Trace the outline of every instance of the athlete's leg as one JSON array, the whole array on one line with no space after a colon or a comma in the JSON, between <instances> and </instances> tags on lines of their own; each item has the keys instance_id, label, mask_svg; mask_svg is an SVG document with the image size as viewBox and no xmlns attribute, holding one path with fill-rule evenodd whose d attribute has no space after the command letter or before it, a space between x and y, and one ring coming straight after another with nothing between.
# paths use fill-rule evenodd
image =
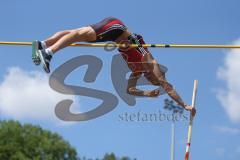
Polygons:
<instances>
[{"instance_id":1,"label":"athlete's leg","mask_svg":"<svg viewBox=\"0 0 240 160\"><path fill-rule=\"evenodd\" d=\"M43 41L37 41L39 40L33 41L32 48L32 59L35 65L39 65L41 61L39 56L38 53L39 51L37 50L42 50L47 48L51 46L64 36L68 34L72 31L74 30L63 30L65 31L60 31L56 33L50 37Z\"/></svg>"},{"instance_id":2,"label":"athlete's leg","mask_svg":"<svg viewBox=\"0 0 240 160\"><path fill-rule=\"evenodd\" d=\"M37 50L37 55L38 55L41 62L45 71L48 73L50 73L50 62L52 58L52 55L58 51L59 50L70 45L71 44L76 42L80 42L84 41L86 42L95 41L96 39L96 34L94 30L90 27L82 27L84 28L74 29L76 30L71 30L68 32L61 32L55 35L50 38L48 43L54 43L50 46L49 46L45 49L41 50ZM55 41L56 41L55 44L54 41Z\"/></svg>"},{"instance_id":3,"label":"athlete's leg","mask_svg":"<svg viewBox=\"0 0 240 160\"><path fill-rule=\"evenodd\" d=\"M71 30L63 36L64 32L57 35L55 39L58 39L56 38L61 37L60 39L56 41L53 45L49 46L49 49L54 53L55 53L59 50L70 45L71 44L77 42L86 42L95 41L96 39L96 34L94 30L90 27L82 27L84 28L74 29L76 30Z\"/></svg>"},{"instance_id":4,"label":"athlete's leg","mask_svg":"<svg viewBox=\"0 0 240 160\"><path fill-rule=\"evenodd\" d=\"M44 41L46 45L46 47L48 47L54 44L55 43L61 38L67 34L70 33L71 30L63 30L65 31L60 31L56 33L50 37L45 40Z\"/></svg>"}]
</instances>

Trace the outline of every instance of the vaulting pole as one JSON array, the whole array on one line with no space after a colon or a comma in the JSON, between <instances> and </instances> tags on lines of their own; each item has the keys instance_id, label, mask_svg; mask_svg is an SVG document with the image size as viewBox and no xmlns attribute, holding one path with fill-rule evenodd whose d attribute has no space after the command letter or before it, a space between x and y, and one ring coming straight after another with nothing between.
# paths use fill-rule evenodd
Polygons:
<instances>
[{"instance_id":1,"label":"vaulting pole","mask_svg":"<svg viewBox=\"0 0 240 160\"><path fill-rule=\"evenodd\" d=\"M230 49L239 48L240 50L240 45L202 45L184 44L145 44L141 45L131 44L132 45L126 44L106 43L75 43L68 46L77 47L134 47L132 48L141 47L158 48L226 48ZM0 41L0 45L20 45L25 46L32 45L32 42L20 42Z\"/></svg>"},{"instance_id":2,"label":"vaulting pole","mask_svg":"<svg viewBox=\"0 0 240 160\"><path fill-rule=\"evenodd\" d=\"M193 124L193 120L194 116L193 118L192 114L190 114L190 119L188 131L188 136L186 150L185 156L185 160L189 160L190 150L191 141L192 137L192 130ZM198 80L194 80L193 94L192 97L192 106L195 107L196 102L197 88L198 84Z\"/></svg>"}]
</instances>

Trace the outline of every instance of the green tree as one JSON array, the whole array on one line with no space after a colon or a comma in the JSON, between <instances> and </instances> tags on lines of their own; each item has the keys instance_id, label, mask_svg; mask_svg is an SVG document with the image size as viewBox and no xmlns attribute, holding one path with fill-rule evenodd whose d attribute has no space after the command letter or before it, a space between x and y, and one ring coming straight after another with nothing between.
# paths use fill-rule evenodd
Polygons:
<instances>
[{"instance_id":1,"label":"green tree","mask_svg":"<svg viewBox=\"0 0 240 160\"><path fill-rule=\"evenodd\" d=\"M59 135L55 133L51 133L50 131L44 130L38 126L34 126L29 124L22 125L18 122L14 121L0 121L0 160L77 160L77 153L75 149Z\"/></svg>"},{"instance_id":2,"label":"green tree","mask_svg":"<svg viewBox=\"0 0 240 160\"><path fill-rule=\"evenodd\" d=\"M112 154L105 154L104 158L102 159L105 160L132 160L128 157L124 157L126 156L119 158L117 158L114 153L110 153ZM135 158L134 160L136 160Z\"/></svg>"},{"instance_id":3,"label":"green tree","mask_svg":"<svg viewBox=\"0 0 240 160\"><path fill-rule=\"evenodd\" d=\"M116 160L117 159L114 153L110 153L112 154L105 154L104 158L102 159L105 160Z\"/></svg>"}]
</instances>

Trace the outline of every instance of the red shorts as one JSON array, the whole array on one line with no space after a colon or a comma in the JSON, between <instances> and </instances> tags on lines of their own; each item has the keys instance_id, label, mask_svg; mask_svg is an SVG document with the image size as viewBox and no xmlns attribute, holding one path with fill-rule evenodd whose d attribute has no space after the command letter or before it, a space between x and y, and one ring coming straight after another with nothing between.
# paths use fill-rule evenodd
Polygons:
<instances>
[{"instance_id":1,"label":"red shorts","mask_svg":"<svg viewBox=\"0 0 240 160\"><path fill-rule=\"evenodd\" d=\"M109 17L95 24L90 25L94 30L96 32L97 38L95 42L115 41L123 32L127 30L127 27L118 19L113 17Z\"/></svg>"}]
</instances>

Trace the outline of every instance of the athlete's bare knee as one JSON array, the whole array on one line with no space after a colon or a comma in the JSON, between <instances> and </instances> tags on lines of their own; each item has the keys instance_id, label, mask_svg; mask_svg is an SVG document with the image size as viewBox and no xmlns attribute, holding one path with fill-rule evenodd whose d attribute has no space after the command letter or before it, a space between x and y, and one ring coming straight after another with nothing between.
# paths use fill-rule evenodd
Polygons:
<instances>
[{"instance_id":1,"label":"athlete's bare knee","mask_svg":"<svg viewBox=\"0 0 240 160\"><path fill-rule=\"evenodd\" d=\"M62 30L64 31L59 31L54 34L56 36L60 36L70 33L70 30Z\"/></svg>"}]
</instances>

